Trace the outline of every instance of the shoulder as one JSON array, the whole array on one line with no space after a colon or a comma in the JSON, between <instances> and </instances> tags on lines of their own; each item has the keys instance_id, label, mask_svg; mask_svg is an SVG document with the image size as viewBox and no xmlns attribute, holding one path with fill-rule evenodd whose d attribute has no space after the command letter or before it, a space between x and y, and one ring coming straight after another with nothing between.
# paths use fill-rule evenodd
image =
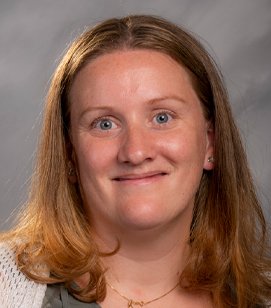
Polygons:
<instances>
[{"instance_id":1,"label":"shoulder","mask_svg":"<svg viewBox=\"0 0 271 308\"><path fill-rule=\"evenodd\" d=\"M72 296L64 286L65 285L59 284L51 284L53 285L48 285L47 288L43 302L42 308L47 308L58 308L56 307L67 308L73 307L80 308L101 308L98 304L94 302L90 303L82 302Z\"/></svg>"},{"instance_id":2,"label":"shoulder","mask_svg":"<svg viewBox=\"0 0 271 308\"><path fill-rule=\"evenodd\" d=\"M45 294L46 289L46 285L36 283L25 276L19 269L16 263L14 251L12 250L10 245L7 243L0 242L0 308L14 308L18 307L23 308L40 308Z\"/></svg>"}]
</instances>

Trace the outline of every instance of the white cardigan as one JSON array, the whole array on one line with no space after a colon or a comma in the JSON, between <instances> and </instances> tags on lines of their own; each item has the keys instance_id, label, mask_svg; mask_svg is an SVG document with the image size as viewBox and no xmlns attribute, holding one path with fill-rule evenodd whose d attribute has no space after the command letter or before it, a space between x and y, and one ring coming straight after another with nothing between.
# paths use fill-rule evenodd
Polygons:
<instances>
[{"instance_id":1,"label":"white cardigan","mask_svg":"<svg viewBox=\"0 0 271 308\"><path fill-rule=\"evenodd\" d=\"M0 242L0 308L41 308L46 289L46 284L39 284L34 282L27 278L19 269L16 264L14 254L8 246L8 245Z\"/></svg>"}]
</instances>

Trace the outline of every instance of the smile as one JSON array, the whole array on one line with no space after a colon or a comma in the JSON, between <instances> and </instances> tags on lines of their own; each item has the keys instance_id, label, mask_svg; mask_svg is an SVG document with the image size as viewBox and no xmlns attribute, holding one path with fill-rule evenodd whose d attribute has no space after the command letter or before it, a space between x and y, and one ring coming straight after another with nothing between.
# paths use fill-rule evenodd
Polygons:
<instances>
[{"instance_id":1,"label":"smile","mask_svg":"<svg viewBox=\"0 0 271 308\"><path fill-rule=\"evenodd\" d=\"M150 172L152 173L136 174L132 174L122 175L113 179L115 181L120 182L126 184L147 184L152 183L158 180L159 180L166 175L168 175L168 173L164 172Z\"/></svg>"}]
</instances>

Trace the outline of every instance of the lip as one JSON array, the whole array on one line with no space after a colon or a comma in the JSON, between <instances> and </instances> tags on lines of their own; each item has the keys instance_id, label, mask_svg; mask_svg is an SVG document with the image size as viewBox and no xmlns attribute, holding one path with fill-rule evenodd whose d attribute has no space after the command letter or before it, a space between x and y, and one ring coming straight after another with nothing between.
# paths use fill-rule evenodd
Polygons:
<instances>
[{"instance_id":1,"label":"lip","mask_svg":"<svg viewBox=\"0 0 271 308\"><path fill-rule=\"evenodd\" d=\"M114 179L112 180L120 183L133 184L146 184L151 183L160 179L167 175L168 175L168 173L163 171L152 171L154 172L138 173L133 173L120 175L116 177L112 178Z\"/></svg>"}]
</instances>

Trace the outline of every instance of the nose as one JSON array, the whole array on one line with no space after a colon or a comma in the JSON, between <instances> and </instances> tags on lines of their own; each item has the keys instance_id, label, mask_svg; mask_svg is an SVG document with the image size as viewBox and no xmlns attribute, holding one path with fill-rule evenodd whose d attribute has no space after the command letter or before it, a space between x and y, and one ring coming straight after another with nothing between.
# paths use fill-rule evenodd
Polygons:
<instances>
[{"instance_id":1,"label":"nose","mask_svg":"<svg viewBox=\"0 0 271 308\"><path fill-rule=\"evenodd\" d=\"M127 128L124 134L123 134L118 154L118 162L134 165L138 165L146 161L150 161L154 159L156 154L155 153L155 144L153 141L152 135L148 128L144 127L138 127L132 126L134 127Z\"/></svg>"}]
</instances>

